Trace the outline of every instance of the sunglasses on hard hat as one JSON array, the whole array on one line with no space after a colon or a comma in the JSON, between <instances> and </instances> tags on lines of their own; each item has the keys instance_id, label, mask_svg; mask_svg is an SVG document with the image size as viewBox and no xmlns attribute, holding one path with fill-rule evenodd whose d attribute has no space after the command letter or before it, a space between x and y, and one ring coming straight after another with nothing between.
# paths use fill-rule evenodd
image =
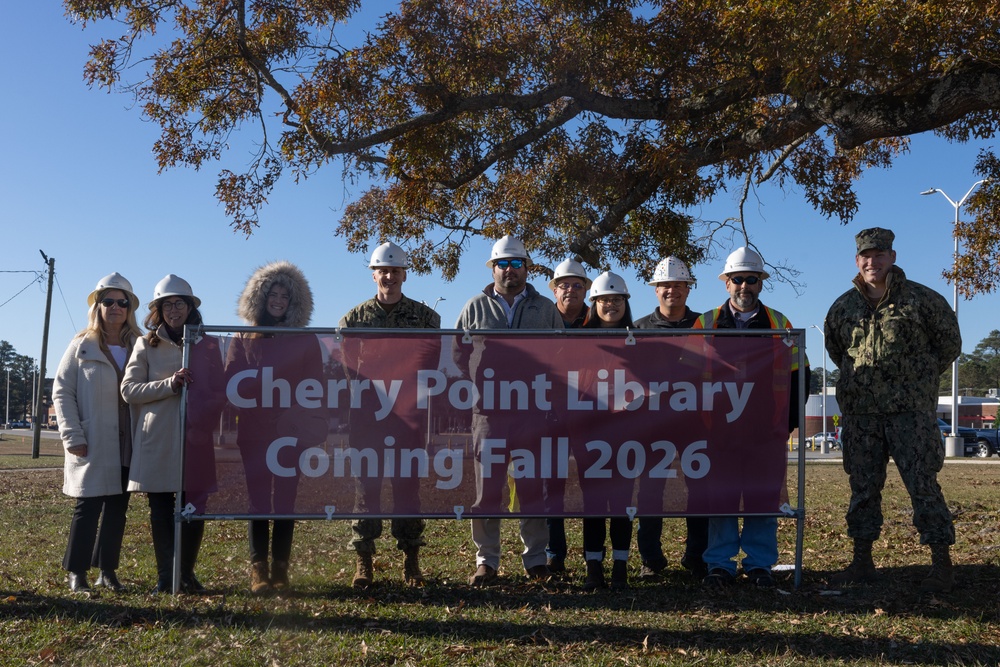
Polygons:
<instances>
[{"instance_id":1,"label":"sunglasses on hard hat","mask_svg":"<svg viewBox=\"0 0 1000 667\"><path fill-rule=\"evenodd\" d=\"M507 269L508 267L516 269L520 269L524 267L525 263L523 259L502 259L494 262L494 266L503 269Z\"/></svg>"}]
</instances>

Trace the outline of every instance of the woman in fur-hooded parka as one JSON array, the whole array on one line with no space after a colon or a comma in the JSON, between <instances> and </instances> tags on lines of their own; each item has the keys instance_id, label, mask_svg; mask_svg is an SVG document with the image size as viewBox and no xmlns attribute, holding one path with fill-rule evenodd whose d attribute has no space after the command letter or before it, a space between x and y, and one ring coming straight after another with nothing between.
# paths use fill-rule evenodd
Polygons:
<instances>
[{"instance_id":1,"label":"woman in fur-hooded parka","mask_svg":"<svg viewBox=\"0 0 1000 667\"><path fill-rule=\"evenodd\" d=\"M258 407L240 410L237 439L246 475L250 515L291 514L295 511L298 477L278 477L269 470L266 461L268 447L279 437L289 436L297 437L298 447L282 447L278 459L281 466L296 468L300 451L314 444L301 431L301 421L292 409ZM308 282L296 266L286 261L277 261L258 268L250 277L239 299L237 313L251 326L302 328L309 324L313 307L313 298ZM295 386L304 379L322 377L322 357L316 335L302 333L277 335L252 332L235 337L227 355L227 378L250 368L272 368L274 378L283 378ZM272 533L269 520L257 519L249 523L249 541L251 561L251 589L255 594L288 588L288 567L295 521L287 519L275 520ZM252 378L240 382L240 391L246 395L261 391Z\"/></svg>"},{"instance_id":2,"label":"woman in fur-hooded parka","mask_svg":"<svg viewBox=\"0 0 1000 667\"><path fill-rule=\"evenodd\" d=\"M238 301L237 313L241 319L254 326L284 326L296 328L308 326L313 311L313 297L307 280L299 268L289 262L283 260L270 263L256 269L249 279ZM280 321L271 321L266 310L268 293L275 284L288 291L289 300L287 309Z\"/></svg>"}]
</instances>

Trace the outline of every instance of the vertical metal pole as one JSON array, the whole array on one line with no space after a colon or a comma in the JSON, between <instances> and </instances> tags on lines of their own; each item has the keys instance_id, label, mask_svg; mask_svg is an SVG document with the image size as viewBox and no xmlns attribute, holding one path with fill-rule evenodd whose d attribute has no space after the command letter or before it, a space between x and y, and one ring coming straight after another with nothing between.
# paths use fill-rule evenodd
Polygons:
<instances>
[{"instance_id":1,"label":"vertical metal pole","mask_svg":"<svg viewBox=\"0 0 1000 667\"><path fill-rule=\"evenodd\" d=\"M179 592L181 583L182 521L190 520L183 517L185 452L186 446L186 402L188 390L187 384L183 384L181 392L180 415L181 431L180 467L175 498L174 529L174 553L172 573L172 594L175 595ZM183 328L182 351L182 368L187 368L190 363L190 354L192 342L197 336L197 328L191 325L185 324Z\"/></svg>"},{"instance_id":2,"label":"vertical metal pole","mask_svg":"<svg viewBox=\"0 0 1000 667\"><path fill-rule=\"evenodd\" d=\"M953 201L943 190L932 188L920 193L922 195L941 194L953 207L955 211L954 225L953 229L954 243L953 268L957 271L959 245L958 238L959 212L961 207L976 188L989 179L982 179L973 184L961 199L957 202ZM957 437L958 401L958 358L953 361L952 372L952 411L951 428L949 436L953 438ZM958 286L956 277L953 290L953 308L957 320L958 314ZM964 450L960 448L957 455L964 455Z\"/></svg>"},{"instance_id":3,"label":"vertical metal pole","mask_svg":"<svg viewBox=\"0 0 1000 667\"><path fill-rule=\"evenodd\" d=\"M958 424L958 372L959 366L958 357L953 361L952 376L952 408L951 431L950 435L954 438L957 434ZM954 246L953 266L956 271L957 269L959 246L957 233L957 229L959 222L959 209L962 202L958 202L955 206L955 218L953 231L954 235ZM958 315L958 287L957 278L952 282L954 283L953 298L953 307L957 321ZM960 450L960 454L964 456L964 448Z\"/></svg>"},{"instance_id":4,"label":"vertical metal pole","mask_svg":"<svg viewBox=\"0 0 1000 667\"><path fill-rule=\"evenodd\" d=\"M796 543L794 573L794 586L797 590L801 586L805 520L805 508L806 460L805 447L801 445L805 422L805 405L809 385L806 381L805 375L806 365L806 355L805 350L806 344L805 331L801 329L797 336L799 348L798 353L799 375L798 379L799 391L799 421L800 445L798 449L797 504L795 513L796 519Z\"/></svg>"},{"instance_id":5,"label":"vertical metal pole","mask_svg":"<svg viewBox=\"0 0 1000 667\"><path fill-rule=\"evenodd\" d=\"M824 336L823 363L822 375L823 379L822 396L822 405L823 431L825 435L827 427L827 354L825 346L825 334ZM828 453L827 439L824 434L822 448L822 453Z\"/></svg>"},{"instance_id":6,"label":"vertical metal pole","mask_svg":"<svg viewBox=\"0 0 1000 667\"><path fill-rule=\"evenodd\" d=\"M34 408L35 416L33 427L32 454L33 459L39 459L41 426L44 400L44 386L46 371L47 347L49 330L55 259L46 257L42 252L42 256L48 263L48 282L41 354L37 382L37 388Z\"/></svg>"}]
</instances>

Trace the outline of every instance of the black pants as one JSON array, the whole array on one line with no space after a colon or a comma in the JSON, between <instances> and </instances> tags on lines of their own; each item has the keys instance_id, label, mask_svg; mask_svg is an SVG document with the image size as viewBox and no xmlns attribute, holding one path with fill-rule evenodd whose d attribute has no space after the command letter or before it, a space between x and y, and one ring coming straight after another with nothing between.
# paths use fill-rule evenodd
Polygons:
<instances>
[{"instance_id":1,"label":"black pants","mask_svg":"<svg viewBox=\"0 0 1000 667\"><path fill-rule=\"evenodd\" d=\"M632 523L627 517L614 517L609 519L588 517L583 519L583 546L585 553L603 552L607 533L610 533L612 549L618 551L629 551L632 533ZM610 525L606 532L606 524Z\"/></svg>"},{"instance_id":2,"label":"black pants","mask_svg":"<svg viewBox=\"0 0 1000 667\"><path fill-rule=\"evenodd\" d=\"M119 494L104 496L78 498L71 521L68 542L63 562L63 568L70 572L85 573L93 566L108 571L118 570L130 493L126 491ZM129 468L122 467L122 488L127 489Z\"/></svg>"},{"instance_id":3,"label":"black pants","mask_svg":"<svg viewBox=\"0 0 1000 667\"><path fill-rule=\"evenodd\" d=\"M290 519L278 519L273 521L273 531L270 530L270 520L249 520L249 532L250 554L252 562L266 562L268 558L268 543L270 537L270 545L271 557L273 561L289 561L291 552L295 521Z\"/></svg>"}]
</instances>

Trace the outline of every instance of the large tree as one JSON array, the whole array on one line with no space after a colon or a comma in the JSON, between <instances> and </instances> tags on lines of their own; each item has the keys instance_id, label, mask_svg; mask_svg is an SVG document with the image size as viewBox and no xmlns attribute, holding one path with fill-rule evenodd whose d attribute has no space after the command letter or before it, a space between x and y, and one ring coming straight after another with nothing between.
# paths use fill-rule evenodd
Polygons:
<instances>
[{"instance_id":1,"label":"large tree","mask_svg":"<svg viewBox=\"0 0 1000 667\"><path fill-rule=\"evenodd\" d=\"M959 359L959 392L965 395L980 396L986 396L990 390L1000 389L1000 330L993 330L978 343L971 354L962 354ZM941 388L943 393L950 393L951 381L950 366L948 371L941 376Z\"/></svg>"},{"instance_id":2,"label":"large tree","mask_svg":"<svg viewBox=\"0 0 1000 667\"><path fill-rule=\"evenodd\" d=\"M569 248L595 267L614 261L644 271L651 260L671 252L693 261L706 249L706 230L682 213L734 184L748 192L765 180L797 185L819 213L846 223L858 208L852 184L865 168L890 166L912 134L933 130L957 142L996 136L1000 98L1000 1L812 0L696 0L651 2L580 0L417 0L401 3L375 25L351 26L359 0L64 0L72 19L106 32L108 17L125 26L93 46L85 77L93 85L133 93L145 115L163 128L154 150L161 167L202 166L224 154L233 131L246 125L258 134L259 155L243 174L222 170L216 191L237 229L250 234L275 183L285 171L299 179L335 160L349 178L367 185L339 222L338 231L355 251L387 236L408 241L420 265L453 277L469 237L518 233L538 255L558 260ZM966 249L956 275L965 294L993 290L1000 278L1000 160L984 150L976 171L991 180L967 201L976 221L958 227ZM361 32L366 37L342 45L338 37Z\"/></svg>"}]
</instances>

